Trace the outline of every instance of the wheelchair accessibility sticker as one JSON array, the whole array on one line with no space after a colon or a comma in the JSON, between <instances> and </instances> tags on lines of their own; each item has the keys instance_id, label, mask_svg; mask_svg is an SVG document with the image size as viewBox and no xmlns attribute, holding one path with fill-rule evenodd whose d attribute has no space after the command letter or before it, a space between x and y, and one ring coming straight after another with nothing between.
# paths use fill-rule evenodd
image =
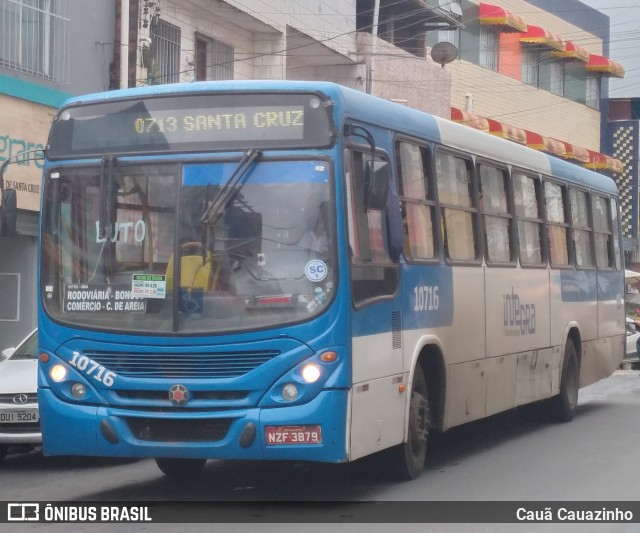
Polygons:
<instances>
[{"instance_id":1,"label":"wheelchair accessibility sticker","mask_svg":"<svg viewBox=\"0 0 640 533\"><path fill-rule=\"evenodd\" d=\"M203 289L190 288L184 289L183 287L180 291L180 296L178 304L179 310L186 313L203 313Z\"/></svg>"}]
</instances>

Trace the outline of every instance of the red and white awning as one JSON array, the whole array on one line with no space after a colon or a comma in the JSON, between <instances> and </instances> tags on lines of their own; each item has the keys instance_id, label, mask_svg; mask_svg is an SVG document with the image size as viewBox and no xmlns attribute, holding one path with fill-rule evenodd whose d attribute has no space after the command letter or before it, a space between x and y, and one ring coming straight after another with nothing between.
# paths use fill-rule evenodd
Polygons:
<instances>
[{"instance_id":1,"label":"red and white awning","mask_svg":"<svg viewBox=\"0 0 640 533\"><path fill-rule=\"evenodd\" d=\"M527 25L521 17L501 7L486 3L479 3L479 22L483 25L488 25L499 26L502 31L513 32L523 32L527 30Z\"/></svg>"},{"instance_id":2,"label":"red and white awning","mask_svg":"<svg viewBox=\"0 0 640 533\"><path fill-rule=\"evenodd\" d=\"M589 60L585 67L587 71L600 73L603 75L611 77L624 78L625 74L625 70L622 65L606 57L595 54L589 54Z\"/></svg>"},{"instance_id":3,"label":"red and white awning","mask_svg":"<svg viewBox=\"0 0 640 533\"><path fill-rule=\"evenodd\" d=\"M566 47L565 42L559 37L540 26L528 25L526 32L521 35L520 40L521 42L543 46L562 52L566 51Z\"/></svg>"}]
</instances>

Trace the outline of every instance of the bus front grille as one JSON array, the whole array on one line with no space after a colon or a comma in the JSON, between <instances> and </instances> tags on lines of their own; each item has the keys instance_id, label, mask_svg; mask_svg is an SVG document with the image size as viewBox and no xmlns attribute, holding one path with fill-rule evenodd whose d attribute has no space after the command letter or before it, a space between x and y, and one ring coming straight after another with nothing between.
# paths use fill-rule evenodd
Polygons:
<instances>
[{"instance_id":1,"label":"bus front grille","mask_svg":"<svg viewBox=\"0 0 640 533\"><path fill-rule=\"evenodd\" d=\"M134 437L140 440L158 442L214 442L222 440L228 432L232 419L220 419L216 418L202 419L172 419L128 417L126 420L130 430Z\"/></svg>"},{"instance_id":2,"label":"bus front grille","mask_svg":"<svg viewBox=\"0 0 640 533\"><path fill-rule=\"evenodd\" d=\"M275 350L256 351L209 353L161 353L153 354L145 353L85 352L86 356L121 376L140 378L229 378L242 376L264 364L281 353Z\"/></svg>"}]
</instances>

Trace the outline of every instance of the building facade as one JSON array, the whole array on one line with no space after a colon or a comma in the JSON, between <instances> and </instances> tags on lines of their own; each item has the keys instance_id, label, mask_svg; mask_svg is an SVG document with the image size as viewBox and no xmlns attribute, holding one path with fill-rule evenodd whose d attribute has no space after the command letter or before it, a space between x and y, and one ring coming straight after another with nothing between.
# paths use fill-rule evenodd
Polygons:
<instances>
[{"instance_id":1,"label":"building facade","mask_svg":"<svg viewBox=\"0 0 640 533\"><path fill-rule=\"evenodd\" d=\"M624 169L617 177L621 198L621 218L623 229L623 241L625 253L625 261L629 269L636 271L640 268L640 229L639 225L640 209L639 189L640 185L640 98L618 98L610 100L608 108L607 139L612 155L622 161Z\"/></svg>"},{"instance_id":2,"label":"building facade","mask_svg":"<svg viewBox=\"0 0 640 533\"><path fill-rule=\"evenodd\" d=\"M0 122L0 164L11 159L4 176L5 186L16 189L18 213L17 236L10 238L0 236L0 349L14 345L36 326L37 218L40 204L41 162L33 159L34 152L45 148L50 122L57 108L69 96L108 89L110 64L113 56L115 2L100 0L0 0L0 108L2 115Z\"/></svg>"}]
</instances>

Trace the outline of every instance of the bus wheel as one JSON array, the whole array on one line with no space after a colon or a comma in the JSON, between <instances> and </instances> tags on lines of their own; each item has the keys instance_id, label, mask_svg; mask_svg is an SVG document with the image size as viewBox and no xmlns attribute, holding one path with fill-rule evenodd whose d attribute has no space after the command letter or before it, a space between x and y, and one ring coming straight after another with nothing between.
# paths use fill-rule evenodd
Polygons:
<instances>
[{"instance_id":1,"label":"bus wheel","mask_svg":"<svg viewBox=\"0 0 640 533\"><path fill-rule=\"evenodd\" d=\"M575 416L578 401L579 379L579 365L575 346L573 342L569 340L565 348L564 358L560 386L560 390L559 394L548 400L548 411L552 420L559 422L570 422Z\"/></svg>"},{"instance_id":2,"label":"bus wheel","mask_svg":"<svg viewBox=\"0 0 640 533\"><path fill-rule=\"evenodd\" d=\"M429 426L429 411L426 381L421 367L418 363L415 370L411 391L407 442L400 445L393 450L395 454L394 461L399 477L406 480L414 479L420 476L425 464L427 449Z\"/></svg>"},{"instance_id":3,"label":"bus wheel","mask_svg":"<svg viewBox=\"0 0 640 533\"><path fill-rule=\"evenodd\" d=\"M206 459L162 458L156 458L155 460L159 469L167 476L183 478L199 474L203 470L207 460Z\"/></svg>"},{"instance_id":4,"label":"bus wheel","mask_svg":"<svg viewBox=\"0 0 640 533\"><path fill-rule=\"evenodd\" d=\"M8 449L7 446L0 446L0 462L3 461L7 454Z\"/></svg>"}]
</instances>

